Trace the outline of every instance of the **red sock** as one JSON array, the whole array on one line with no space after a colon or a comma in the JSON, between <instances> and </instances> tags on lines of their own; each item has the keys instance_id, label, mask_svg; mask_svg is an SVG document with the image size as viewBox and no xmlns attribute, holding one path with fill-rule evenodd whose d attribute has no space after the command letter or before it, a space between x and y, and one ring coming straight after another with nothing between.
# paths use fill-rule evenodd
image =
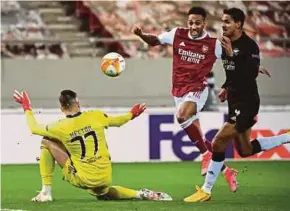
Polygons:
<instances>
[{"instance_id":1,"label":"red sock","mask_svg":"<svg viewBox=\"0 0 290 211\"><path fill-rule=\"evenodd\" d=\"M211 153L212 151L212 147L211 142L205 139L204 141L207 148Z\"/></svg>"},{"instance_id":2,"label":"red sock","mask_svg":"<svg viewBox=\"0 0 290 211\"><path fill-rule=\"evenodd\" d=\"M191 125L184 129L190 139L196 146L199 149L200 153L203 153L207 151L207 148L204 142L201 131L200 130L196 125L192 124Z\"/></svg>"}]
</instances>

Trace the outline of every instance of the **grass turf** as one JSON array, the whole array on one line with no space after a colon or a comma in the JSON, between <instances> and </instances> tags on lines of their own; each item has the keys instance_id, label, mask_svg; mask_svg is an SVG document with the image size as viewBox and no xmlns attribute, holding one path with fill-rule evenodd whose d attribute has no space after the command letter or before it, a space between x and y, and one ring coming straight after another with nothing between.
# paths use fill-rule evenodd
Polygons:
<instances>
[{"instance_id":1,"label":"grass turf","mask_svg":"<svg viewBox=\"0 0 290 211\"><path fill-rule=\"evenodd\" d=\"M258 210L262 211L279 210L289 210L290 194L290 162L237 162L229 163L229 165L234 167L240 172L239 177L240 187L237 193L230 193L222 175L218 180L213 192L213 197L211 201L203 203L183 203L183 198L193 193L195 184L201 185L204 179L200 175L200 164L195 162L159 163L143 163L113 164L113 182L116 185L138 189L145 187L150 189L163 191L168 193L175 199L171 202L133 201L98 201L83 190L77 189L66 182L61 180L61 172L57 166L54 177L53 186L53 196L55 201L51 203L33 203L29 200L37 194L36 190L40 190L40 182L39 169L38 165L2 165L2 170L1 181L2 209L13 209L51 211L62 211L66 210L75 211L90 211L94 210L103 211L129 211L127 210L137 211L162 210L167 211L198 210L217 211L221 210L225 211Z\"/></svg>"}]
</instances>

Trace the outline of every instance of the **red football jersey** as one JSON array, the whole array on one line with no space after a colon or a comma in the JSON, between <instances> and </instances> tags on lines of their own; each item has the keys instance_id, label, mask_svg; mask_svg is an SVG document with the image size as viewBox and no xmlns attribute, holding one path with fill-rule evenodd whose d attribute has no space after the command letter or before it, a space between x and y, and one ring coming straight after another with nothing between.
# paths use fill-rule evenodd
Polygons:
<instances>
[{"instance_id":1,"label":"red football jersey","mask_svg":"<svg viewBox=\"0 0 290 211\"><path fill-rule=\"evenodd\" d=\"M193 91L203 90L207 85L207 79L206 77L212 69L214 63L215 63L217 56L216 57L217 51L216 52L217 38L211 38L205 31L203 36L196 39L192 39L189 33L189 29L185 28L175 28L173 32L166 33L162 34L158 37L161 43L163 44L167 43L173 45L173 60L172 83L172 94L177 97L181 97L187 93ZM221 52L221 46L220 49Z\"/></svg>"}]
</instances>

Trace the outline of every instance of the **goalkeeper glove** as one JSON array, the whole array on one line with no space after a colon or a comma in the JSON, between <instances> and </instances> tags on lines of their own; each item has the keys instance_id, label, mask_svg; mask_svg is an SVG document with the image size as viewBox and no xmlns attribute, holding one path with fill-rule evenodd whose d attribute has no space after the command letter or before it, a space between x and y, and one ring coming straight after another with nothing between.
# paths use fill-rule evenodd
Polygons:
<instances>
[{"instance_id":1,"label":"goalkeeper glove","mask_svg":"<svg viewBox=\"0 0 290 211\"><path fill-rule=\"evenodd\" d=\"M132 119L136 118L137 117L145 111L146 107L145 103L141 104L136 104L132 107L130 111L132 114Z\"/></svg>"},{"instance_id":2,"label":"goalkeeper glove","mask_svg":"<svg viewBox=\"0 0 290 211\"><path fill-rule=\"evenodd\" d=\"M22 105L22 106L24 110L24 111L31 110L30 100L29 99L28 95L26 91L22 91L21 95L16 89L13 96L13 97L16 102Z\"/></svg>"}]
</instances>

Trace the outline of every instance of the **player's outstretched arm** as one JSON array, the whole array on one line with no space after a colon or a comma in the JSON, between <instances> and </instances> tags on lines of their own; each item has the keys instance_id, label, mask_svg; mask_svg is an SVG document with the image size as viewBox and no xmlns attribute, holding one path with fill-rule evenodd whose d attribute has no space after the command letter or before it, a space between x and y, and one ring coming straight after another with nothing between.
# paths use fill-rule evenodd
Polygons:
<instances>
[{"instance_id":1,"label":"player's outstretched arm","mask_svg":"<svg viewBox=\"0 0 290 211\"><path fill-rule=\"evenodd\" d=\"M27 123L32 133L38 135L45 136L53 138L57 138L55 137L47 131L47 127L44 125L39 125L35 118L31 108L30 100L26 91L24 91L21 93L19 93L16 89L13 96L13 97L15 101L21 105L25 113L27 121Z\"/></svg>"},{"instance_id":2,"label":"player's outstretched arm","mask_svg":"<svg viewBox=\"0 0 290 211\"><path fill-rule=\"evenodd\" d=\"M109 116L108 119L108 126L115 127L119 127L123 125L129 121L137 117L142 114L145 110L146 109L146 105L144 103L142 104L137 104L133 106L129 112L123 115L112 117Z\"/></svg>"},{"instance_id":3,"label":"player's outstretched arm","mask_svg":"<svg viewBox=\"0 0 290 211\"><path fill-rule=\"evenodd\" d=\"M135 25L136 26L133 26L132 32L136 35L140 37L143 41L152 46L162 45L161 44L161 43L158 38L157 36L151 34L143 33L142 29L139 27Z\"/></svg>"}]
</instances>

